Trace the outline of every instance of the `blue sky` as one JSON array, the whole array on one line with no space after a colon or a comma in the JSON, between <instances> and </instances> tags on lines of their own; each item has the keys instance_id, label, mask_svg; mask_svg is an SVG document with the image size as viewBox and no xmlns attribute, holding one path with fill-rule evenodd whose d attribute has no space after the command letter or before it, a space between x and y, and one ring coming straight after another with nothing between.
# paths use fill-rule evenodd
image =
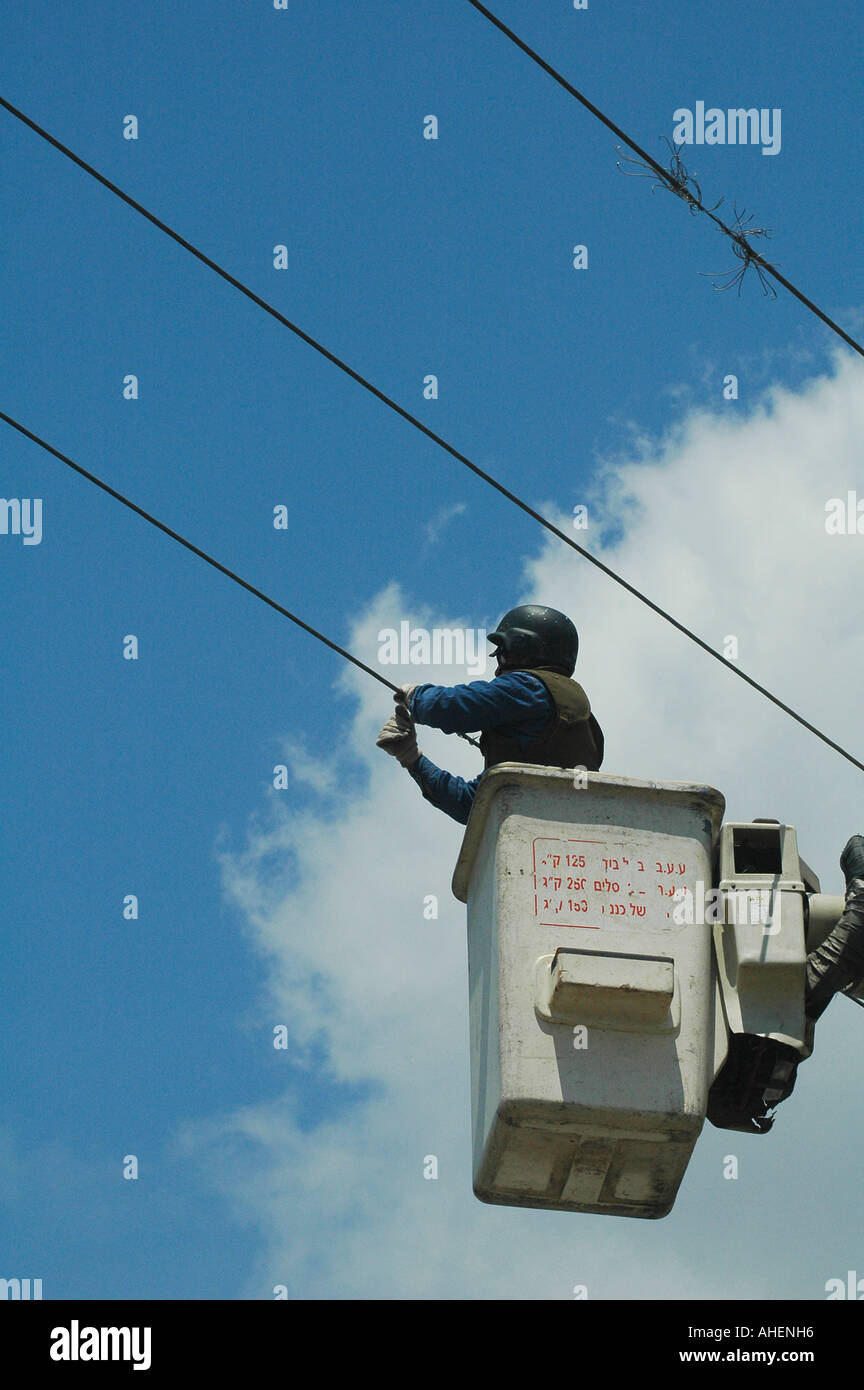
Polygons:
<instances>
[{"instance_id":1,"label":"blue sky","mask_svg":"<svg viewBox=\"0 0 864 1390\"><path fill-rule=\"evenodd\" d=\"M46 1297L268 1298L283 1266L293 1296L349 1297L368 1263L368 1288L395 1297L412 1269L416 1296L509 1297L525 1288L498 1283L501 1255L523 1249L531 1297L568 1297L532 1274L530 1241L598 1241L597 1296L665 1297L704 1276L703 1296L819 1297L823 1280L863 1257L838 1245L820 1278L818 1223L806 1224L781 1261L764 1199L783 1161L809 1191L830 1159L812 1144L813 1127L845 1122L839 1078L860 1035L853 1008L840 1000L820 1028L843 1062L802 1082L732 1224L754 1232L745 1275L690 1273L694 1229L726 1194L696 1172L691 1204L646 1234L599 1219L491 1211L473 1202L465 1159L464 908L451 903L437 925L449 943L439 983L455 1022L435 1074L453 1126L453 1162L409 1249L381 1216L401 1176L362 1180L362 1217L309 1179L293 1190L287 1167L313 1174L346 1147L408 1165L429 1150L412 1091L380 1059L398 1055L430 1084L410 1011L386 1025L365 1015L358 955L331 958L344 926L322 889L319 840L368 847L352 898L372 934L403 910L382 883L445 896L460 837L374 749L374 725L389 712L386 692L3 425L2 495L44 499L41 544L0 535L4 581L5 869L4 1053L11 1061L0 1102L0 1276L42 1277ZM587 541L714 643L760 618L744 666L858 752L853 637L828 607L861 589L856 541L821 556L819 500L855 486L858 377L828 331L783 291L773 303L748 279L739 298L699 274L736 267L725 239L675 199L617 171L615 138L464 3L253 3L60 6L23 0L4 17L0 93L529 501L564 519L590 497L597 519ZM422 617L484 627L529 594L571 611L583 635L584 679L606 731L609 770L652 775L715 781L744 815L800 816L830 878L861 794L854 774L709 663L566 553L558 555L531 521L2 111L3 409L340 642L374 661L376 626ZM782 151L722 145L684 151L709 203L723 196L773 231L762 253L853 333L864 325L864 262L854 210L863 21L858 5L633 4L500 1L496 11L649 151L662 157L676 107L781 108ZM382 1048L350 1065L320 999ZM721 487L711 438L755 460ZM841 1170L838 1224L861 1212L857 1174ZM453 1259L467 1202L476 1228L469 1273ZM329 1241L351 1230L353 1271L329 1265ZM733 548L722 565L705 561L709 521ZM603 667L604 635L618 624L625 661ZM832 449L803 459L795 449L835 427ZM296 1053L272 1049L272 1025L296 1028ZM791 620L787 589L820 557ZM417 974L429 974L436 951L411 938ZM440 758L474 773L473 754L441 744ZM272 767L286 761L295 771L287 791L272 790ZM725 373L739 375L739 400L722 401ZM139 1156L138 1182L122 1180L123 1155ZM126 893L139 895L140 919L123 921ZM574 244L589 246L588 270L572 269ZM425 374L439 376L439 399L423 400ZM121 657L127 633L140 641L137 663ZM439 117L439 140L422 139L426 114ZM126 374L139 376L139 400L123 400ZM272 528L277 503L289 508L288 531ZM139 139L122 138L127 113L139 117ZM273 269L274 245L288 246L288 269ZM802 662L804 632L825 644ZM667 685L676 661L694 684ZM795 796L790 757L808 771ZM735 758L719 728L746 740ZM813 812L836 796L836 817Z\"/></svg>"}]
</instances>

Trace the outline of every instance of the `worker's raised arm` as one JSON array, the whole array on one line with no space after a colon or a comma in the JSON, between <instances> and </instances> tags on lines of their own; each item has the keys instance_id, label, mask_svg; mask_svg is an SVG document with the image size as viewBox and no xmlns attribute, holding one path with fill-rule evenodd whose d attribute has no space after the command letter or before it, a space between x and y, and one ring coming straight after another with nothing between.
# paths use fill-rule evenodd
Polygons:
<instances>
[{"instance_id":1,"label":"worker's raised arm","mask_svg":"<svg viewBox=\"0 0 864 1390\"><path fill-rule=\"evenodd\" d=\"M415 722L455 734L482 731L504 725L530 725L535 720L539 730L548 719L552 709L552 703L542 682L526 671L501 672L493 681L478 681L452 686L425 684L414 687L410 700L410 711Z\"/></svg>"},{"instance_id":2,"label":"worker's raised arm","mask_svg":"<svg viewBox=\"0 0 864 1390\"><path fill-rule=\"evenodd\" d=\"M438 767L420 752L417 742L414 721L406 704L397 703L393 713L379 732L376 744L407 769L420 788L425 799L460 823L466 824L473 803L479 776L470 782L448 773ZM410 689L404 693L410 698Z\"/></svg>"},{"instance_id":3,"label":"worker's raised arm","mask_svg":"<svg viewBox=\"0 0 864 1390\"><path fill-rule=\"evenodd\" d=\"M544 606L526 605L509 611L488 639L496 648L497 667L493 681L479 680L453 686L404 684L395 691L396 712L378 734L378 746L397 758L420 786L426 799L462 824L467 822L481 775L470 781L448 774L423 757L416 742L415 721L448 734L467 735L477 731L485 769L506 761L523 760L541 765L600 769L604 741L584 690L572 678L578 652L578 632L565 614Z\"/></svg>"},{"instance_id":4,"label":"worker's raised arm","mask_svg":"<svg viewBox=\"0 0 864 1390\"><path fill-rule=\"evenodd\" d=\"M437 808L461 824L467 824L481 774L470 781L449 773L435 765L429 758L422 754L408 769L411 776L418 784L425 799Z\"/></svg>"}]
</instances>

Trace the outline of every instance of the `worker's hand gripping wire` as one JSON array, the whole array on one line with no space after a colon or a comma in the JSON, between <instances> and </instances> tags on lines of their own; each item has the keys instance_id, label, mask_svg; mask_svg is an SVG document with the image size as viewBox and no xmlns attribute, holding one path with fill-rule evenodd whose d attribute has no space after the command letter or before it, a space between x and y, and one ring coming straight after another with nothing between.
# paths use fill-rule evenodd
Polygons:
<instances>
[{"instance_id":1,"label":"worker's hand gripping wire","mask_svg":"<svg viewBox=\"0 0 864 1390\"><path fill-rule=\"evenodd\" d=\"M397 703L393 713L383 725L376 740L376 745L398 760L403 767L411 767L420 757L414 722L407 705L403 703ZM399 692L395 698L399 699Z\"/></svg>"}]
</instances>

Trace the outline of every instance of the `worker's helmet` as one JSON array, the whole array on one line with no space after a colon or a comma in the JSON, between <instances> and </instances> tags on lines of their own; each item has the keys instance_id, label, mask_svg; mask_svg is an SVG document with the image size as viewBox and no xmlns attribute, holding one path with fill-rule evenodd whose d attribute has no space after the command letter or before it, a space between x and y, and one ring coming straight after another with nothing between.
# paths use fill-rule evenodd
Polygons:
<instances>
[{"instance_id":1,"label":"worker's helmet","mask_svg":"<svg viewBox=\"0 0 864 1390\"><path fill-rule=\"evenodd\" d=\"M499 666L510 668L541 666L560 668L569 676L574 670L578 652L578 633L573 623L562 613L546 606L524 605L507 612L487 640L496 644Z\"/></svg>"}]
</instances>

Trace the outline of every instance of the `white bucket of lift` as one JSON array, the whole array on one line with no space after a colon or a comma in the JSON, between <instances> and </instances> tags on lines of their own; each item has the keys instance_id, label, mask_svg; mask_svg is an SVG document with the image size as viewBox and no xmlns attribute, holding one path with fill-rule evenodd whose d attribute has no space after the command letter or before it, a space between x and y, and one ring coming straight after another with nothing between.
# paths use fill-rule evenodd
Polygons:
<instances>
[{"instance_id":1,"label":"white bucket of lift","mask_svg":"<svg viewBox=\"0 0 864 1390\"><path fill-rule=\"evenodd\" d=\"M668 1214L703 1123L715 1064L711 925L677 922L675 909L685 891L710 886L712 845L723 817L724 798L710 786L640 781L596 773L573 772L512 763L491 768L480 784L453 879L453 891L468 907L474 1190L481 1200L501 1204L645 1217Z\"/></svg>"}]
</instances>

